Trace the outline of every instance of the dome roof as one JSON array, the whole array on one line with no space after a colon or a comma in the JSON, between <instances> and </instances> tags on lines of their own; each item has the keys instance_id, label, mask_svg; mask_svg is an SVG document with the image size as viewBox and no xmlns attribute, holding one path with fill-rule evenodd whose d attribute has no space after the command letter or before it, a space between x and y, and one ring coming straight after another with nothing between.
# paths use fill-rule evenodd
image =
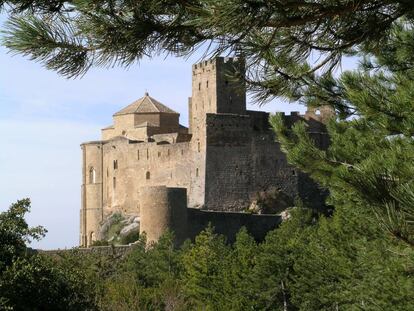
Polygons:
<instances>
[{"instance_id":1,"label":"dome roof","mask_svg":"<svg viewBox=\"0 0 414 311\"><path fill-rule=\"evenodd\" d=\"M144 97L140 98L121 110L115 113L114 116L127 114L146 113L167 113L178 114L178 113L161 103L155 99L149 96L150 95L146 92Z\"/></svg>"}]
</instances>

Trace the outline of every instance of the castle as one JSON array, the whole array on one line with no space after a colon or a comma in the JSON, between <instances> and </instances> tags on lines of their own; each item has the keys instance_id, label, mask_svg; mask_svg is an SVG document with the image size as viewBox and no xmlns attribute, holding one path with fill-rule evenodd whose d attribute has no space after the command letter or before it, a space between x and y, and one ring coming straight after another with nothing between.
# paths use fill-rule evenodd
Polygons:
<instances>
[{"instance_id":1,"label":"castle","mask_svg":"<svg viewBox=\"0 0 414 311\"><path fill-rule=\"evenodd\" d=\"M171 193L176 194L175 202L189 208L214 211L240 212L248 208L256 194L271 187L279 188L291 196L314 202L321 201L316 186L306 175L289 166L268 123L268 113L246 110L246 93L244 81L227 79L233 72L244 72L244 63L238 59L219 57L192 65L192 94L189 100L189 129L179 124L179 114L147 94L113 115L113 125L102 129L102 140L86 142L81 145L83 158L82 179L82 198L80 234L80 246L88 246L95 240L99 239L100 226L107 216L117 211L127 215L158 217L163 211L154 212L157 208L155 201L171 210L175 208L168 202ZM284 117L292 124L298 120L307 120L312 135L322 148L329 144L324 129L324 122L333 115L330 109L308 110L304 116L296 112ZM167 213L163 225L157 224L159 220L151 219L150 225L142 222L141 226L149 230L158 226L170 226ZM153 205L154 211L147 211Z\"/></svg>"}]
</instances>

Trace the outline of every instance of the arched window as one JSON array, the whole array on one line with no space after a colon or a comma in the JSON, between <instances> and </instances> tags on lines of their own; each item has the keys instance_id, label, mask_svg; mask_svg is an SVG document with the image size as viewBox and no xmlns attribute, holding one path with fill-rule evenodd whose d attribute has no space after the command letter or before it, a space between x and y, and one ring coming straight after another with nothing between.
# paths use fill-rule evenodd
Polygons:
<instances>
[{"instance_id":1,"label":"arched window","mask_svg":"<svg viewBox=\"0 0 414 311\"><path fill-rule=\"evenodd\" d=\"M150 178L150 173L148 170L146 173L146 179L149 180Z\"/></svg>"},{"instance_id":2,"label":"arched window","mask_svg":"<svg viewBox=\"0 0 414 311\"><path fill-rule=\"evenodd\" d=\"M92 232L94 231L90 232L90 237L89 244L92 244L95 240L96 242L96 237L94 232Z\"/></svg>"},{"instance_id":3,"label":"arched window","mask_svg":"<svg viewBox=\"0 0 414 311\"><path fill-rule=\"evenodd\" d=\"M89 183L93 184L96 183L96 172L94 168L92 166L89 171Z\"/></svg>"},{"instance_id":4,"label":"arched window","mask_svg":"<svg viewBox=\"0 0 414 311\"><path fill-rule=\"evenodd\" d=\"M114 170L117 169L118 169L118 161L116 160L113 161L113 166Z\"/></svg>"}]
</instances>

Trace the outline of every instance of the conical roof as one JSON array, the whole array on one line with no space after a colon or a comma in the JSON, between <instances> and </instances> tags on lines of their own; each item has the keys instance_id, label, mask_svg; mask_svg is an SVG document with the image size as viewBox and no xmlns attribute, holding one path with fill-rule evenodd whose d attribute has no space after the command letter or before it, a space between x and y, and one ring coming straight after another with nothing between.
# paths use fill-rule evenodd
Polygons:
<instances>
[{"instance_id":1,"label":"conical roof","mask_svg":"<svg viewBox=\"0 0 414 311\"><path fill-rule=\"evenodd\" d=\"M144 97L140 98L121 110L115 113L114 116L119 115L127 114L144 113L166 113L179 114L155 99L149 96L150 95L146 92Z\"/></svg>"}]
</instances>

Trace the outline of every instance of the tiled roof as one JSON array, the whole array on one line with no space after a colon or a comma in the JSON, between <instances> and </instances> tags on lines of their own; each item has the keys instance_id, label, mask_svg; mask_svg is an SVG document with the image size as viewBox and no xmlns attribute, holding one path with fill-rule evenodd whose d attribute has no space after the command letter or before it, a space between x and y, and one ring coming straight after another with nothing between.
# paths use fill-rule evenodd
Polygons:
<instances>
[{"instance_id":1,"label":"tiled roof","mask_svg":"<svg viewBox=\"0 0 414 311\"><path fill-rule=\"evenodd\" d=\"M148 93L145 93L145 96L137 100L131 104L119 111L114 114L114 116L119 115L127 114L142 113L168 113L179 114L158 101L151 97L150 97Z\"/></svg>"}]
</instances>

